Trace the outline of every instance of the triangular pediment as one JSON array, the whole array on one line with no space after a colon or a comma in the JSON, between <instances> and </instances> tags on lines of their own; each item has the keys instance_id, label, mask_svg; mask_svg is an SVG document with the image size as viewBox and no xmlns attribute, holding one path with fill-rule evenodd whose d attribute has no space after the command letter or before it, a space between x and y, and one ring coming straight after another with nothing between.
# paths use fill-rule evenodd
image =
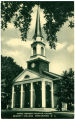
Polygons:
<instances>
[{"instance_id":1,"label":"triangular pediment","mask_svg":"<svg viewBox=\"0 0 75 120\"><path fill-rule=\"evenodd\" d=\"M27 69L26 69L14 79L14 83L15 82L25 81L26 79L26 81L31 79L40 78L41 76L37 73L31 70Z\"/></svg>"}]
</instances>

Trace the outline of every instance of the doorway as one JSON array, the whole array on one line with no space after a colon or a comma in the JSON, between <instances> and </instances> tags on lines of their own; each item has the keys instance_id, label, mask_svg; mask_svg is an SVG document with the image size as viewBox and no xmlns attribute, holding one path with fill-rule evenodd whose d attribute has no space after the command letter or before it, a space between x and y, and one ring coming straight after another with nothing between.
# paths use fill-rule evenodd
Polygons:
<instances>
[{"instance_id":1,"label":"doorway","mask_svg":"<svg viewBox=\"0 0 75 120\"><path fill-rule=\"evenodd\" d=\"M37 82L36 82L32 85L34 85L34 89L35 93L34 91L35 96L34 107L37 108L41 108L42 106L42 102L41 89L41 81Z\"/></svg>"},{"instance_id":2,"label":"doorway","mask_svg":"<svg viewBox=\"0 0 75 120\"><path fill-rule=\"evenodd\" d=\"M50 84L46 84L46 108L51 108L51 88Z\"/></svg>"},{"instance_id":3,"label":"doorway","mask_svg":"<svg viewBox=\"0 0 75 120\"><path fill-rule=\"evenodd\" d=\"M14 107L16 108L20 108L20 98L21 94L20 89L21 91L21 85L15 85L14 88L15 93L14 94L14 102L15 100L14 105L15 103Z\"/></svg>"},{"instance_id":4,"label":"doorway","mask_svg":"<svg viewBox=\"0 0 75 120\"><path fill-rule=\"evenodd\" d=\"M23 100L23 107L26 108L30 108L30 83L27 83L23 85L23 92L24 90L23 98L24 102Z\"/></svg>"}]
</instances>

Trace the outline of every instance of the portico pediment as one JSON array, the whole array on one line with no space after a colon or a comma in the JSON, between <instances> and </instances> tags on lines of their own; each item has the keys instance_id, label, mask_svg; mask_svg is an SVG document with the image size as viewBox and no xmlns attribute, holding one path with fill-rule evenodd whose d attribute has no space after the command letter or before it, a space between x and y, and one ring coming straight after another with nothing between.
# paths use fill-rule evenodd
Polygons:
<instances>
[{"instance_id":1,"label":"portico pediment","mask_svg":"<svg viewBox=\"0 0 75 120\"><path fill-rule=\"evenodd\" d=\"M19 81L25 81L26 79L26 81L31 79L40 78L41 76L37 73L31 70L27 69L26 69L14 79L14 82L19 82L17 81L21 82Z\"/></svg>"}]
</instances>

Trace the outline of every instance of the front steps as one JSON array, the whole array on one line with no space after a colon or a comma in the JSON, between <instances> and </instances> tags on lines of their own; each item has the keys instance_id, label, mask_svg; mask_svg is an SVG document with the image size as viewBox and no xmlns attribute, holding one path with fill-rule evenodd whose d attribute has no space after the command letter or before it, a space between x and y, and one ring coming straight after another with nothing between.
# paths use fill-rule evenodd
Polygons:
<instances>
[{"instance_id":1,"label":"front steps","mask_svg":"<svg viewBox=\"0 0 75 120\"><path fill-rule=\"evenodd\" d=\"M12 108L12 111L29 111L42 112L49 112L58 111L54 108Z\"/></svg>"}]
</instances>

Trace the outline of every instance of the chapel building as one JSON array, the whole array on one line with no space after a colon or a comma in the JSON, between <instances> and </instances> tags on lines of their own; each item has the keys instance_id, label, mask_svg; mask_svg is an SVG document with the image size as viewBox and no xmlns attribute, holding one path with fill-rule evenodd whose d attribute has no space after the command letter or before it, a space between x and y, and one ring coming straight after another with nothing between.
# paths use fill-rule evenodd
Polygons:
<instances>
[{"instance_id":1,"label":"chapel building","mask_svg":"<svg viewBox=\"0 0 75 120\"><path fill-rule=\"evenodd\" d=\"M55 93L57 88L57 84L56 84L61 78L61 76L53 73L51 72L49 72L49 62L46 57L45 52L45 47L46 45L43 40L43 37L41 29L40 18L39 9L37 10L36 23L33 43L31 45L31 49L32 53L29 60L27 62L27 69L26 69L20 74L15 78L12 87L12 100L11 107L12 109L16 109L31 110L37 110L48 109L55 110L56 106L57 106L57 102L58 98Z\"/></svg>"}]
</instances>

